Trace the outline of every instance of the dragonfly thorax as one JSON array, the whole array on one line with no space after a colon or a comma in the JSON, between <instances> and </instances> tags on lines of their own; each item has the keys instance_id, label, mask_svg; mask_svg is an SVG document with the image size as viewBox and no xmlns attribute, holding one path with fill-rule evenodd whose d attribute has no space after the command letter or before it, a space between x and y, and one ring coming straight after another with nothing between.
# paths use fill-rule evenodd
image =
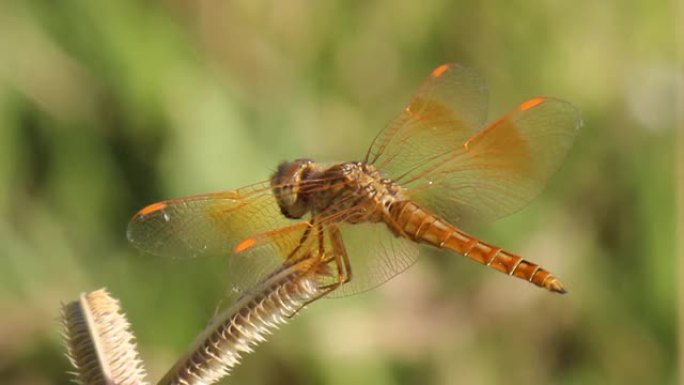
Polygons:
<instances>
[{"instance_id":1,"label":"dragonfly thorax","mask_svg":"<svg viewBox=\"0 0 684 385\"><path fill-rule=\"evenodd\" d=\"M339 220L356 223L366 221L377 222L387 213L393 202L404 199L402 188L385 177L371 165L360 162L352 162L340 163L324 169L310 159L300 159L292 162L282 162L272 179L273 192L283 215L295 219L300 218L309 212L331 217L340 214Z\"/></svg>"}]
</instances>

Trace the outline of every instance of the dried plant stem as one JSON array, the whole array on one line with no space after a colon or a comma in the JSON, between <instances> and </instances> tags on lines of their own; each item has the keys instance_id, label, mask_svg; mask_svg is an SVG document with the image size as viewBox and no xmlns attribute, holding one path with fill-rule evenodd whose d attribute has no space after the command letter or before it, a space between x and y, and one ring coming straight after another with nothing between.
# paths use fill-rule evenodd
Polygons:
<instances>
[{"instance_id":1,"label":"dried plant stem","mask_svg":"<svg viewBox=\"0 0 684 385\"><path fill-rule=\"evenodd\" d=\"M142 363L138 356L132 332L128 329L130 325L121 311L118 301L110 296L104 288L90 293L81 295L80 299L63 306L62 313L62 320L64 328L64 337L67 347L69 359L76 370L75 374L76 382L87 385L111 384L132 385L146 384L145 373Z\"/></svg>"},{"instance_id":2,"label":"dried plant stem","mask_svg":"<svg viewBox=\"0 0 684 385\"><path fill-rule=\"evenodd\" d=\"M310 261L285 268L269 277L241 296L237 301L214 318L210 324L196 339L191 348L158 383L163 385L174 384L189 385L212 384L229 374L230 370L240 362L241 354L251 352L256 345L310 302L328 293L322 284L328 272L323 266L312 267ZM67 345L68 355L76 371L77 382L86 385L112 384L131 385L146 384L145 373L134 343L134 335L128 330L130 326L120 308L118 300L112 298L105 289L81 295L81 299L63 306L64 337Z\"/></svg>"},{"instance_id":3,"label":"dried plant stem","mask_svg":"<svg viewBox=\"0 0 684 385\"><path fill-rule=\"evenodd\" d=\"M264 336L271 333L308 303L327 293L319 287L315 274L302 272L301 268L294 266L283 270L270 277L242 296L236 302L214 318L210 325L198 336L188 353L184 355L160 381L159 385L181 384L186 385L212 384L230 373L231 368L238 364L241 354L251 352L253 347L265 340Z\"/></svg>"}]
</instances>

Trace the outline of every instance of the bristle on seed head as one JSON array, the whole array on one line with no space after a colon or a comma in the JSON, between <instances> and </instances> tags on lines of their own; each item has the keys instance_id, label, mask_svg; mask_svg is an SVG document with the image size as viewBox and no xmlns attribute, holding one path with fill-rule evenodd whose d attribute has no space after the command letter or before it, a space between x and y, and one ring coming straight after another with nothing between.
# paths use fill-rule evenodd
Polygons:
<instances>
[{"instance_id":1,"label":"bristle on seed head","mask_svg":"<svg viewBox=\"0 0 684 385\"><path fill-rule=\"evenodd\" d=\"M130 325L121 311L118 301L110 296L104 288L87 294L82 294L79 300L63 305L62 312L63 335L68 351L67 355L75 369L76 382L82 384L108 384L135 385L147 384L145 379L146 375L141 361L138 355L134 341L134 336L129 329Z\"/></svg>"},{"instance_id":2,"label":"bristle on seed head","mask_svg":"<svg viewBox=\"0 0 684 385\"><path fill-rule=\"evenodd\" d=\"M258 343L265 341L265 337L270 334L297 312L310 301L321 295L321 289L309 278L299 278L292 275L286 275L282 278L272 277L256 292L248 293L216 317L203 333L197 339L187 354L177 362L158 384L161 385L181 384L186 385L205 385L215 383L230 373L231 369L239 363L243 354L252 352Z\"/></svg>"}]
</instances>

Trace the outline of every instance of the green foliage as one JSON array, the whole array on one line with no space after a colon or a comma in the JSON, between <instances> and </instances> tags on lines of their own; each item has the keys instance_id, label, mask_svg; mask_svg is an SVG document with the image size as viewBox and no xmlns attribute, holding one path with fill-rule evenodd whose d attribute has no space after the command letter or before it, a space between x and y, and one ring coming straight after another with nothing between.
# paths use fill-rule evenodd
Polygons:
<instances>
[{"instance_id":1,"label":"green foliage","mask_svg":"<svg viewBox=\"0 0 684 385\"><path fill-rule=\"evenodd\" d=\"M75 299L80 292L107 286L126 308L152 379L164 372L211 316L226 287L223 260L173 261L139 254L125 242L127 218L147 203L176 196L234 188L267 178L280 160L305 157L328 161L362 158L375 133L398 112L433 66L455 60L478 70L490 83L492 117L533 95L552 95L574 102L582 112L585 124L568 159L545 193L527 209L476 234L543 264L563 281L571 293L558 297L445 253L427 253L419 265L377 290L347 299L317 302L235 370L233 383L514 384L672 384L676 379L674 163L674 35L671 23L674 4L639 0L624 2L452 2L444 0L407 1L231 1L201 2L61 1L0 2L0 274L0 383L60 383L67 379L58 367L69 370L56 337L59 302Z\"/></svg>"}]
</instances>

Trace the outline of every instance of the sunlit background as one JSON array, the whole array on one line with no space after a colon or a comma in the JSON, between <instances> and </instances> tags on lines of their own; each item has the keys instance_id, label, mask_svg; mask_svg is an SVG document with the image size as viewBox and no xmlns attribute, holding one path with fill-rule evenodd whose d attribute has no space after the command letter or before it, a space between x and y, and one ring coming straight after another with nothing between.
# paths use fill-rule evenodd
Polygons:
<instances>
[{"instance_id":1,"label":"sunlit background","mask_svg":"<svg viewBox=\"0 0 684 385\"><path fill-rule=\"evenodd\" d=\"M470 229L482 238L539 262L557 275L570 290L567 296L554 295L451 254L428 251L416 266L380 288L358 296L316 302L246 358L226 383L257 384L671 384L677 383L675 183L675 80L682 75L675 62L675 2L663 1L422 1L135 1L55 1L0 1L0 384L67 384L69 368L58 333L59 303L76 299L79 293L106 286L120 298L137 335L142 356L154 382L166 371L210 318L225 289L221 260L176 261L139 254L125 240L126 221L143 205L166 198L234 188L267 178L280 160L303 157L327 161L360 159L376 132L398 113L433 67L446 62L457 61L478 70L489 83L491 119L531 96L552 95L571 101L582 111L584 125L571 153L542 196L524 210L489 227Z\"/></svg>"}]
</instances>

